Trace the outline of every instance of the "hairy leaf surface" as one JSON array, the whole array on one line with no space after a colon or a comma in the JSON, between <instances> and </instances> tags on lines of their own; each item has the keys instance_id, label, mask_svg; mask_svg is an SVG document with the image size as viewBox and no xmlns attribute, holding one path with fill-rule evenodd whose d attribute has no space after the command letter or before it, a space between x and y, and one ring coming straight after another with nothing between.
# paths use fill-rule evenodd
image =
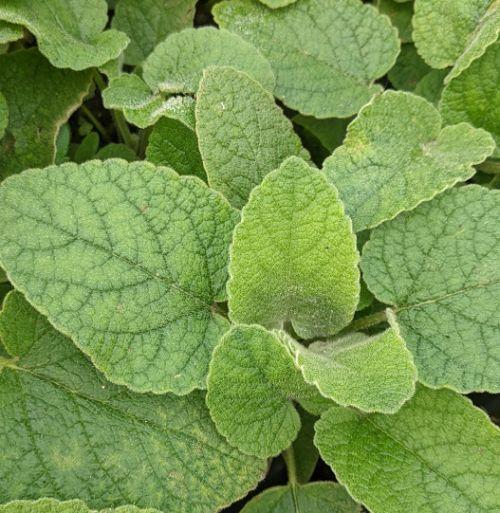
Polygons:
<instances>
[{"instance_id":1,"label":"hairy leaf surface","mask_svg":"<svg viewBox=\"0 0 500 513\"><path fill-rule=\"evenodd\" d=\"M35 501L22 500L14 501L6 504L0 505L0 513L98 513L96 510L91 510L83 501L77 500L60 501L53 499L43 498ZM141 509L134 506L130 506L126 505L115 508L107 508L99 513L159 513L157 509Z\"/></svg>"},{"instance_id":2,"label":"hairy leaf surface","mask_svg":"<svg viewBox=\"0 0 500 513\"><path fill-rule=\"evenodd\" d=\"M4 44L21 39L24 35L22 26L13 24L0 20L0 44Z\"/></svg>"}]
</instances>

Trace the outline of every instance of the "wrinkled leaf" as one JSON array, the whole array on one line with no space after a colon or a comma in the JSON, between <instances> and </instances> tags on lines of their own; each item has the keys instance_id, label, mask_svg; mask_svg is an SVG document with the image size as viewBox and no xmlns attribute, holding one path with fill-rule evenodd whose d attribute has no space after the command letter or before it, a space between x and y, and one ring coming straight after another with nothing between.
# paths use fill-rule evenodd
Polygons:
<instances>
[{"instance_id":1,"label":"wrinkled leaf","mask_svg":"<svg viewBox=\"0 0 500 513\"><path fill-rule=\"evenodd\" d=\"M35 501L24 500L14 501L0 506L0 513L98 513L98 512L89 508L83 501L77 500L71 500L60 502L54 499L43 498ZM107 509L100 512L101 513L158 513L158 510L152 509L141 509L134 506L120 506L120 507Z\"/></svg>"}]
</instances>

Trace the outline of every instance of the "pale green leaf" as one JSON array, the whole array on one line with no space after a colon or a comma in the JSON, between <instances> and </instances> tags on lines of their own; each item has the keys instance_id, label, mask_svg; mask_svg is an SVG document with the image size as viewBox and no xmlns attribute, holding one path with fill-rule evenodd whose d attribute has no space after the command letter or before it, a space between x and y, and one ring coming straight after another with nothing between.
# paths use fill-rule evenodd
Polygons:
<instances>
[{"instance_id":1,"label":"pale green leaf","mask_svg":"<svg viewBox=\"0 0 500 513\"><path fill-rule=\"evenodd\" d=\"M41 1L25 0L2 0L0 7L0 19L16 24L23 25L36 36L40 52L46 56L53 65L59 68L68 68L79 70L102 65L118 56L127 45L129 40L125 34L115 30L104 30L108 20L107 13L108 7L105 0L45 0Z\"/></svg>"},{"instance_id":2,"label":"pale green leaf","mask_svg":"<svg viewBox=\"0 0 500 513\"><path fill-rule=\"evenodd\" d=\"M332 341L314 343L306 347L292 340L290 344L296 366L300 369L306 382L316 386L322 395L344 406L353 406L363 411L370 412L395 413L413 394L415 389L416 371L411 354L408 350L396 327L392 327L382 333L372 337L359 333L353 333Z\"/></svg>"},{"instance_id":3,"label":"pale green leaf","mask_svg":"<svg viewBox=\"0 0 500 513\"><path fill-rule=\"evenodd\" d=\"M142 63L147 56L153 51L156 45L162 41L170 34L193 25L195 10L196 0L120 0L117 5L112 23L113 28L124 32L130 37L131 41L124 54L126 64L135 65Z\"/></svg>"},{"instance_id":4,"label":"pale green leaf","mask_svg":"<svg viewBox=\"0 0 500 513\"><path fill-rule=\"evenodd\" d=\"M394 66L388 71L388 77L394 88L407 91L413 91L418 83L431 69L422 59L417 52L413 44L404 44Z\"/></svg>"},{"instance_id":5,"label":"pale green leaf","mask_svg":"<svg viewBox=\"0 0 500 513\"><path fill-rule=\"evenodd\" d=\"M255 497L242 509L240 513L290 513L294 512L301 513L361 513L360 506L354 502L344 488L337 483L329 482L315 482L304 485L289 485L270 488Z\"/></svg>"},{"instance_id":6,"label":"pale green leaf","mask_svg":"<svg viewBox=\"0 0 500 513\"><path fill-rule=\"evenodd\" d=\"M500 438L498 430L482 411L473 407L469 400L450 390L432 390L419 386L413 399L394 415L363 414L351 409L332 407L316 425L316 443L324 460L332 467L339 482L345 485L354 499L363 503L373 513L491 513L500 511L500 497L498 490L500 451Z\"/></svg>"},{"instance_id":7,"label":"pale green leaf","mask_svg":"<svg viewBox=\"0 0 500 513\"><path fill-rule=\"evenodd\" d=\"M195 131L176 119L164 117L157 122L149 138L149 142L146 152L147 160L158 165L171 167L181 174L186 175L194 175L206 181L206 174L198 146L198 141Z\"/></svg>"},{"instance_id":8,"label":"pale green leaf","mask_svg":"<svg viewBox=\"0 0 500 513\"><path fill-rule=\"evenodd\" d=\"M434 68L444 68L456 64L458 68L453 70L451 74L458 74L470 65L473 60L481 56L489 45L497 39L500 26L499 10L500 2L496 0L415 0L413 23L413 39L420 54L427 63Z\"/></svg>"},{"instance_id":9,"label":"pale green leaf","mask_svg":"<svg viewBox=\"0 0 500 513\"><path fill-rule=\"evenodd\" d=\"M261 457L275 456L291 445L299 431L301 424L299 415L293 404L292 399L304 396L313 396L318 393L314 388L305 384L300 373L294 366L293 359L277 332L269 332L257 325L251 326L235 326L224 335L214 351L208 376L208 392L206 398L210 414L219 432L226 437L229 443L245 453Z\"/></svg>"},{"instance_id":10,"label":"pale green leaf","mask_svg":"<svg viewBox=\"0 0 500 513\"><path fill-rule=\"evenodd\" d=\"M236 322L260 324L269 328L281 328L290 321L296 333L304 338L332 335L348 324L352 319L359 297L358 255L350 221L346 215L335 188L328 183L323 173L310 167L299 158L291 157L284 162L280 168L267 175L261 185L255 188L242 212L242 220L235 230L231 251L230 278L228 285L230 318Z\"/></svg>"},{"instance_id":11,"label":"pale green leaf","mask_svg":"<svg viewBox=\"0 0 500 513\"><path fill-rule=\"evenodd\" d=\"M461 75L451 81L444 89L440 105L440 110L446 123L455 123L465 121L470 123L474 126L486 129L493 135L496 143L494 158L500 158L500 41L489 47L483 56L472 63L468 69L461 73Z\"/></svg>"},{"instance_id":12,"label":"pale green leaf","mask_svg":"<svg viewBox=\"0 0 500 513\"><path fill-rule=\"evenodd\" d=\"M0 92L0 140L4 135L6 127L7 128L9 121L9 115L7 102L4 95Z\"/></svg>"},{"instance_id":13,"label":"pale green leaf","mask_svg":"<svg viewBox=\"0 0 500 513\"><path fill-rule=\"evenodd\" d=\"M500 193L477 186L469 186L449 191L386 224L376 229L363 251L362 268L367 285L380 301L394 305L403 338L414 355L420 380L431 386L446 386L464 392L489 390L500 392L500 347L498 343L500 335L500 223Z\"/></svg>"},{"instance_id":14,"label":"pale green leaf","mask_svg":"<svg viewBox=\"0 0 500 513\"><path fill-rule=\"evenodd\" d=\"M391 68L399 52L399 41L396 28L392 27L387 17L380 15L374 6L364 4L359 0L301 0L283 9L270 10L256 0L229 0L216 4L213 10L216 22L222 27L231 30L255 45L270 62L276 76L275 95L288 106L304 114L319 118L348 117L357 112L381 87L373 82Z\"/></svg>"},{"instance_id":15,"label":"pale green leaf","mask_svg":"<svg viewBox=\"0 0 500 513\"><path fill-rule=\"evenodd\" d=\"M399 36L402 42L412 42L412 27L413 3L402 3L395 0L377 0L377 7L380 13L388 15L392 23L398 30Z\"/></svg>"},{"instance_id":16,"label":"pale green leaf","mask_svg":"<svg viewBox=\"0 0 500 513\"><path fill-rule=\"evenodd\" d=\"M349 127L343 146L336 149L332 156L325 161L324 167L330 181L336 186L357 231L372 227L394 217L402 211L411 209L460 181L465 181L475 173L473 165L483 161L494 151L494 141L486 131L474 128L466 122L442 128L440 115L435 107L424 99L410 93L387 91L363 108Z\"/></svg>"},{"instance_id":17,"label":"pale green leaf","mask_svg":"<svg viewBox=\"0 0 500 513\"><path fill-rule=\"evenodd\" d=\"M164 42L160 43L146 60L144 64L144 80L154 92L171 93L196 93L204 69L210 66L231 66L246 73L259 82L266 89L270 91L274 89L275 79L270 65L256 48L236 35L224 30L218 30L212 27L205 27L197 29L187 29L169 36Z\"/></svg>"},{"instance_id":18,"label":"pale green leaf","mask_svg":"<svg viewBox=\"0 0 500 513\"><path fill-rule=\"evenodd\" d=\"M24 35L22 26L13 24L0 20L0 44L4 44L21 39Z\"/></svg>"},{"instance_id":19,"label":"pale green leaf","mask_svg":"<svg viewBox=\"0 0 500 513\"><path fill-rule=\"evenodd\" d=\"M112 381L138 391L187 393L194 388L204 387L211 351L228 325L228 321L212 311L213 301L224 300L229 241L238 215L223 198L194 177L180 177L168 168L157 168L145 162L128 163L122 160L92 161L79 166L73 164L27 171L4 182L0 190L0 260L15 285L59 329L70 336L74 341Z\"/></svg>"},{"instance_id":20,"label":"pale green leaf","mask_svg":"<svg viewBox=\"0 0 500 513\"><path fill-rule=\"evenodd\" d=\"M227 67L212 67L205 71L201 82L196 104L196 128L198 135L200 150L211 187L222 192L234 207L241 208L247 202L250 192L271 171L277 168L285 158L294 155L308 159L309 155L302 147L299 137L295 134L291 123L275 103L273 96L258 83L247 75Z\"/></svg>"},{"instance_id":21,"label":"pale green leaf","mask_svg":"<svg viewBox=\"0 0 500 513\"><path fill-rule=\"evenodd\" d=\"M92 77L90 71L78 72L56 69L35 49L31 49L0 55L0 90L3 94L9 108L9 122L4 136L0 143L0 179L30 167L45 166L53 163L56 155L56 139L60 128L81 103L90 87Z\"/></svg>"},{"instance_id":22,"label":"pale green leaf","mask_svg":"<svg viewBox=\"0 0 500 513\"><path fill-rule=\"evenodd\" d=\"M70 500L62 502L54 499L44 498L35 501L23 500L13 501L6 504L0 505L0 513L98 513L98 512L89 508L83 501L77 500ZM134 506L127 505L114 508L108 508L99 513L159 513L156 509L141 509Z\"/></svg>"},{"instance_id":23,"label":"pale green leaf","mask_svg":"<svg viewBox=\"0 0 500 513\"><path fill-rule=\"evenodd\" d=\"M36 312L17 291L8 295L0 319L0 334L11 357L0 372L0 496L2 502L22 498L31 499L47 496L62 500L77 498L83 500L93 509L131 504L182 513L212 513L240 497L254 487L263 474L265 465L263 461L245 456L229 446L217 432L210 418L201 392L195 392L185 397L136 394L107 382L69 340L50 326L46 319Z\"/></svg>"},{"instance_id":24,"label":"pale green leaf","mask_svg":"<svg viewBox=\"0 0 500 513\"><path fill-rule=\"evenodd\" d=\"M125 73L110 80L108 87L104 90L102 94L104 106L109 109L137 109L144 108L154 100L156 96L151 91L149 87L138 75Z\"/></svg>"}]
</instances>

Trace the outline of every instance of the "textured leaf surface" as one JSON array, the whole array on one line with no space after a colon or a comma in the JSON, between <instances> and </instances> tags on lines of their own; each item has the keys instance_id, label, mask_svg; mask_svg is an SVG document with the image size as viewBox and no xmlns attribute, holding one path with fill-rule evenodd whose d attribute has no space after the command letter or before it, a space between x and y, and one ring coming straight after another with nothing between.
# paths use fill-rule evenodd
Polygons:
<instances>
[{"instance_id":1,"label":"textured leaf surface","mask_svg":"<svg viewBox=\"0 0 500 513\"><path fill-rule=\"evenodd\" d=\"M11 502L6 504L0 505L0 513L98 513L94 510L91 510L83 501L77 500L70 500L61 502L54 499L45 498L34 501L20 500ZM130 505L126 506L121 506L117 508L111 508L101 511L101 513L158 513L158 510L152 509L142 509Z\"/></svg>"},{"instance_id":2,"label":"textured leaf surface","mask_svg":"<svg viewBox=\"0 0 500 513\"><path fill-rule=\"evenodd\" d=\"M493 152L494 142L488 133L464 123L441 128L441 117L435 107L424 99L408 93L388 91L375 99L360 111L359 115L349 127L343 146L339 147L324 164L328 178L336 186L357 231L375 226L405 210L409 210L455 184L471 177L475 171L472 165L482 162Z\"/></svg>"},{"instance_id":3,"label":"textured leaf surface","mask_svg":"<svg viewBox=\"0 0 500 513\"><path fill-rule=\"evenodd\" d=\"M294 155L308 159L309 155L302 147L299 137L294 133L292 125L275 102L273 96L258 83L247 75L227 67L212 67L205 71L201 82L196 104L196 125L201 153L209 180L210 186L224 194L233 206L240 208L244 206L252 189L261 182L265 175L279 166L285 158Z\"/></svg>"},{"instance_id":4,"label":"textured leaf surface","mask_svg":"<svg viewBox=\"0 0 500 513\"><path fill-rule=\"evenodd\" d=\"M254 190L242 212L242 220L235 230L231 251L230 276L228 286L230 317L236 322L257 323L270 328L280 328L287 322L291 322L296 333L303 338L331 335L346 326L352 318L359 298L359 286L358 255L350 221L345 214L335 188L328 184L324 175L296 157L291 157L278 169L267 175L262 184Z\"/></svg>"},{"instance_id":5,"label":"textured leaf surface","mask_svg":"<svg viewBox=\"0 0 500 513\"><path fill-rule=\"evenodd\" d=\"M90 71L80 72L55 69L37 50L31 49L0 55L0 89L6 100L9 112L9 122L4 137L0 142L0 179L30 167L45 166L53 163L56 153L56 137L60 127L66 122L73 111L80 105L90 86L91 78Z\"/></svg>"},{"instance_id":6,"label":"textured leaf surface","mask_svg":"<svg viewBox=\"0 0 500 513\"><path fill-rule=\"evenodd\" d=\"M21 498L30 499L47 496L65 500L76 497L83 500L93 509L129 504L182 513L199 513L212 512L243 495L257 483L264 470L264 462L244 455L229 446L217 432L208 414L202 393L195 392L186 397L139 395L107 382L69 340L50 326L44 317L37 313L17 291L7 297L0 319L0 334L12 358L0 372L0 500L5 501Z\"/></svg>"},{"instance_id":7,"label":"textured leaf surface","mask_svg":"<svg viewBox=\"0 0 500 513\"><path fill-rule=\"evenodd\" d=\"M434 68L443 68L453 65L458 59L462 60L458 64L461 70L465 69L473 59L477 58L498 38L500 12L498 0L416 0L413 21L413 38L420 54L428 64Z\"/></svg>"},{"instance_id":8,"label":"textured leaf surface","mask_svg":"<svg viewBox=\"0 0 500 513\"><path fill-rule=\"evenodd\" d=\"M322 395L344 406L353 406L364 411L370 412L395 413L413 394L415 389L416 371L412 357L396 328L390 328L381 334L369 337L360 333L345 336L336 340L325 342L314 342L308 348L292 340L291 348L295 358L296 366L301 369L305 381L317 387Z\"/></svg>"},{"instance_id":9,"label":"textured leaf surface","mask_svg":"<svg viewBox=\"0 0 500 513\"><path fill-rule=\"evenodd\" d=\"M353 501L344 488L336 483L330 482L315 482L304 485L300 485L293 487L290 485L271 488L266 490L254 498L242 509L241 513L360 513L360 506Z\"/></svg>"},{"instance_id":10,"label":"textured leaf surface","mask_svg":"<svg viewBox=\"0 0 500 513\"><path fill-rule=\"evenodd\" d=\"M144 63L144 79L154 92L159 91L165 93L196 93L204 69L210 66L231 66L246 73L259 82L266 89L270 91L274 89L275 79L270 65L256 48L236 35L224 30L218 30L212 27L206 27L197 29L186 29L178 33L173 34L157 46Z\"/></svg>"},{"instance_id":11,"label":"textured leaf surface","mask_svg":"<svg viewBox=\"0 0 500 513\"><path fill-rule=\"evenodd\" d=\"M292 398L313 396L317 391L305 384L300 373L294 366L293 359L278 334L270 332L259 326L253 326L236 326L224 335L219 345L215 348L208 377L207 406L219 432L225 436L230 444L247 454L263 457L275 456L291 445L299 431L301 424L299 415L292 402Z\"/></svg>"},{"instance_id":12,"label":"textured leaf surface","mask_svg":"<svg viewBox=\"0 0 500 513\"><path fill-rule=\"evenodd\" d=\"M465 121L470 123L474 126L484 128L492 134L496 142L495 158L500 158L500 90L498 86L500 82L500 41L489 47L483 56L472 63L470 67L446 86L442 94L440 109L444 120L448 123L455 123Z\"/></svg>"},{"instance_id":13,"label":"textured leaf surface","mask_svg":"<svg viewBox=\"0 0 500 513\"><path fill-rule=\"evenodd\" d=\"M13 24L0 20L0 44L4 44L21 39L24 35L22 26Z\"/></svg>"},{"instance_id":14,"label":"textured leaf surface","mask_svg":"<svg viewBox=\"0 0 500 513\"><path fill-rule=\"evenodd\" d=\"M275 95L288 106L302 113L320 118L337 117L347 117L357 112L375 93L380 91L380 86L373 84L374 80L383 75L392 67L399 51L399 42L396 29L391 26L387 17L381 16L373 6L363 4L358 0L301 0L283 9L270 10L255 0L231 0L218 3L213 10L216 20L219 25L236 33L259 48L272 65L276 78Z\"/></svg>"},{"instance_id":15,"label":"textured leaf surface","mask_svg":"<svg viewBox=\"0 0 500 513\"><path fill-rule=\"evenodd\" d=\"M125 52L125 64L138 65L153 51L156 45L162 41L170 34L193 25L195 10L196 0L139 0L120 0L117 4L112 24L113 28L124 32L130 37L131 41Z\"/></svg>"},{"instance_id":16,"label":"textured leaf surface","mask_svg":"<svg viewBox=\"0 0 500 513\"><path fill-rule=\"evenodd\" d=\"M293 3L298 0L260 0L263 4L273 9L284 7Z\"/></svg>"},{"instance_id":17,"label":"textured leaf surface","mask_svg":"<svg viewBox=\"0 0 500 513\"><path fill-rule=\"evenodd\" d=\"M194 388L204 387L211 351L228 325L226 320L211 311L214 300L224 300L228 246L238 215L221 196L210 190L198 179L179 176L171 170L142 162L129 164L121 159L27 171L5 182L0 191L0 201L3 206L0 216L0 261L17 287L59 329L70 336L76 343L111 380L139 391L187 393Z\"/></svg>"},{"instance_id":18,"label":"textured leaf surface","mask_svg":"<svg viewBox=\"0 0 500 513\"><path fill-rule=\"evenodd\" d=\"M377 0L377 7L380 13L388 15L392 23L398 30L399 36L402 42L408 42L412 41L412 27L413 3L403 3L392 0Z\"/></svg>"},{"instance_id":19,"label":"textured leaf surface","mask_svg":"<svg viewBox=\"0 0 500 513\"><path fill-rule=\"evenodd\" d=\"M476 390L500 391L500 347L498 343L500 332L500 226L498 222L500 214L500 193L477 186L468 186L458 189L453 189L376 229L363 251L362 268L367 285L380 301L394 305L401 332L409 348L413 353L421 381L432 386L446 386L465 392Z\"/></svg>"},{"instance_id":20,"label":"textured leaf surface","mask_svg":"<svg viewBox=\"0 0 500 513\"><path fill-rule=\"evenodd\" d=\"M500 510L500 498L498 492L500 441L498 430L482 411L473 407L469 400L449 390L432 390L419 386L413 399L394 415L363 415L352 410L338 407L331 408L316 425L316 443L324 460L331 465L339 481L346 486L353 497L363 503L374 513L492 513Z\"/></svg>"},{"instance_id":21,"label":"textured leaf surface","mask_svg":"<svg viewBox=\"0 0 500 513\"><path fill-rule=\"evenodd\" d=\"M108 7L105 0L45 0L41 1L25 0L2 0L0 7L0 18L8 22L25 26L31 32L36 36L40 52L46 56L53 65L59 68L68 68L79 70L102 65L118 56L127 45L129 40L125 34L112 29L103 31L108 21L107 14Z\"/></svg>"}]
</instances>

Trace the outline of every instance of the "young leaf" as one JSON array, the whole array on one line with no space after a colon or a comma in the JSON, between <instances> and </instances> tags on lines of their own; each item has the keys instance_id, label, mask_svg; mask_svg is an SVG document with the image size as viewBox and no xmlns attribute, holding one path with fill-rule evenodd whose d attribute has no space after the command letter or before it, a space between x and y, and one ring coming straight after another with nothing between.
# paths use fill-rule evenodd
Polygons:
<instances>
[{"instance_id":1,"label":"young leaf","mask_svg":"<svg viewBox=\"0 0 500 513\"><path fill-rule=\"evenodd\" d=\"M235 230L231 251L230 276L228 287L230 318L235 322L260 324L269 328L282 328L286 322L291 322L296 333L303 338L309 338L332 335L347 325L353 317L359 297L358 255L350 220L345 214L335 188L329 184L322 173L310 167L299 158L291 157L284 162L280 168L267 175L260 186L255 188L242 212L242 220Z\"/></svg>"},{"instance_id":2,"label":"young leaf","mask_svg":"<svg viewBox=\"0 0 500 513\"><path fill-rule=\"evenodd\" d=\"M398 29L399 37L403 43L412 42L412 27L413 3L403 3L392 0L377 0L377 7L380 13L388 15L393 25Z\"/></svg>"},{"instance_id":3,"label":"young leaf","mask_svg":"<svg viewBox=\"0 0 500 513\"><path fill-rule=\"evenodd\" d=\"M448 83L443 92L440 107L443 118L447 123L455 123L465 121L470 123L474 126L486 129L494 136L496 147L493 157L500 158L500 95L498 85L500 81L500 41L489 47L483 56L475 61L459 76Z\"/></svg>"},{"instance_id":4,"label":"young leaf","mask_svg":"<svg viewBox=\"0 0 500 513\"><path fill-rule=\"evenodd\" d=\"M197 29L187 29L169 36L164 42L160 43L146 60L144 64L144 80L154 92L171 93L196 93L204 69L210 66L232 66L246 73L256 80L266 89L270 91L274 89L275 79L270 65L257 49L236 35L224 30L218 30L212 27L205 27Z\"/></svg>"},{"instance_id":5,"label":"young leaf","mask_svg":"<svg viewBox=\"0 0 500 513\"><path fill-rule=\"evenodd\" d=\"M362 109L357 117L349 127L343 146L339 147L325 162L324 167L329 180L336 186L357 231L376 226L405 210L409 210L455 184L471 177L475 172L472 165L482 162L494 150L494 142L487 132L464 123L441 128L441 118L438 111L423 98L404 92L387 91Z\"/></svg>"},{"instance_id":6,"label":"young leaf","mask_svg":"<svg viewBox=\"0 0 500 513\"><path fill-rule=\"evenodd\" d=\"M491 513L500 507L498 488L498 461L500 457L500 437L497 429L482 411L473 407L469 400L449 390L431 390L419 385L413 399L394 415L362 414L350 409L334 407L327 411L316 425L316 443L324 460L332 467L338 480L347 487L351 496L364 504L372 513L433 513L437 511L459 513Z\"/></svg>"},{"instance_id":7,"label":"young leaf","mask_svg":"<svg viewBox=\"0 0 500 513\"><path fill-rule=\"evenodd\" d=\"M0 505L0 513L99 513L95 510L91 510L83 501L77 500L70 500L62 502L53 499L44 498L34 501L22 500L10 502L6 504ZM159 513L157 509L141 509L134 506L127 505L116 508L108 508L100 513Z\"/></svg>"},{"instance_id":8,"label":"young leaf","mask_svg":"<svg viewBox=\"0 0 500 513\"><path fill-rule=\"evenodd\" d=\"M289 513L293 512L306 513L361 513L360 505L355 503L343 487L336 483L330 482L315 482L304 485L292 485L280 486L267 489L259 495L255 497L242 509L240 513Z\"/></svg>"},{"instance_id":9,"label":"young leaf","mask_svg":"<svg viewBox=\"0 0 500 513\"><path fill-rule=\"evenodd\" d=\"M91 82L91 73L56 69L35 49L31 49L0 55L0 90L3 94L9 107L9 121L3 138L0 142L0 179L30 167L49 165L54 162L56 151L56 138L60 127L66 122L73 111L78 107L89 90Z\"/></svg>"},{"instance_id":10,"label":"young leaf","mask_svg":"<svg viewBox=\"0 0 500 513\"><path fill-rule=\"evenodd\" d=\"M168 168L157 168L145 162L130 163L120 160L110 160L27 171L6 181L0 189L0 262L17 288L24 292L31 303L49 318L50 322L73 340L112 381L138 391L187 393L195 388L204 388L210 353L229 324L226 320L212 311L213 301L224 300L229 241L238 215L223 198L194 177L180 177Z\"/></svg>"},{"instance_id":11,"label":"young leaf","mask_svg":"<svg viewBox=\"0 0 500 513\"><path fill-rule=\"evenodd\" d=\"M108 21L107 13L108 7L105 0L48 0L41 1L24 0L2 0L0 7L0 18L8 22L25 26L31 32L36 36L40 52L55 66L59 68L70 68L74 70L81 70L102 65L118 56L127 45L129 40L125 34L112 29L103 31Z\"/></svg>"},{"instance_id":12,"label":"young leaf","mask_svg":"<svg viewBox=\"0 0 500 513\"><path fill-rule=\"evenodd\" d=\"M0 499L3 502L15 499L49 496L62 500L76 497L83 500L92 508L102 508L130 504L186 513L212 513L243 495L257 484L264 470L265 462L244 455L229 446L217 432L209 417L202 393L194 392L187 397L139 395L107 382L69 340L50 326L46 319L33 309L19 292L13 292L7 296L0 319L0 334L11 357L0 372Z\"/></svg>"},{"instance_id":13,"label":"young leaf","mask_svg":"<svg viewBox=\"0 0 500 513\"><path fill-rule=\"evenodd\" d=\"M0 92L0 140L4 135L6 127L7 128L9 120L9 115L7 102L4 95Z\"/></svg>"},{"instance_id":14,"label":"young leaf","mask_svg":"<svg viewBox=\"0 0 500 513\"><path fill-rule=\"evenodd\" d=\"M262 457L275 456L288 447L295 440L300 428L300 417L292 402L293 398L313 396L317 393L314 388L305 384L300 373L294 366L293 359L277 333L268 332L263 327L255 326L235 326L224 335L214 351L208 376L208 391L206 399L210 414L219 432L227 438L228 442L246 454Z\"/></svg>"},{"instance_id":15,"label":"young leaf","mask_svg":"<svg viewBox=\"0 0 500 513\"><path fill-rule=\"evenodd\" d=\"M270 62L276 76L275 95L288 106L304 114L322 118L351 116L375 94L382 88L373 81L383 75L392 67L399 52L399 41L396 28L392 27L387 17L380 15L373 6L364 4L358 0L301 0L283 9L271 10L254 0L230 0L216 4L213 10L215 19L220 26L236 33L256 46Z\"/></svg>"},{"instance_id":16,"label":"young leaf","mask_svg":"<svg viewBox=\"0 0 500 513\"><path fill-rule=\"evenodd\" d=\"M156 45L162 41L170 34L193 25L195 10L196 0L140 0L120 0L117 5L112 23L113 27L127 34L131 40L124 53L124 60L127 65L140 65L154 49Z\"/></svg>"},{"instance_id":17,"label":"young leaf","mask_svg":"<svg viewBox=\"0 0 500 513\"><path fill-rule=\"evenodd\" d=\"M481 56L489 45L493 43L498 37L499 25L500 3L496 0L416 0L413 21L413 39L420 54L428 64L434 68L445 68L454 64L459 60L458 66L463 70L475 59Z\"/></svg>"},{"instance_id":18,"label":"young leaf","mask_svg":"<svg viewBox=\"0 0 500 513\"><path fill-rule=\"evenodd\" d=\"M308 159L309 155L302 147L299 137L294 133L292 125L275 102L273 96L258 83L247 75L227 67L213 67L204 71L196 102L196 126L201 154L211 187L223 193L233 206L240 208L244 206L253 188L261 183L263 178L271 171L277 168L285 158L294 155Z\"/></svg>"},{"instance_id":19,"label":"young leaf","mask_svg":"<svg viewBox=\"0 0 500 513\"><path fill-rule=\"evenodd\" d=\"M13 24L0 20L0 44L5 44L10 42L19 40L19 39L23 38L23 30L22 26Z\"/></svg>"},{"instance_id":20,"label":"young leaf","mask_svg":"<svg viewBox=\"0 0 500 513\"><path fill-rule=\"evenodd\" d=\"M306 347L292 340L289 345L294 356L296 365L301 371L306 382L316 386L322 395L344 406L354 406L359 409L368 412L394 413L413 395L417 376L411 353L407 349L396 327L392 327L382 333L371 337L358 333L344 336L336 340L325 342L316 342Z\"/></svg>"},{"instance_id":21,"label":"young leaf","mask_svg":"<svg viewBox=\"0 0 500 513\"><path fill-rule=\"evenodd\" d=\"M500 214L500 193L477 186L468 186L449 191L384 225L374 231L370 241L364 246L362 263L363 275L369 288L381 302L394 305L402 335L414 356L421 382L435 387L446 386L464 392L489 390L500 391L500 325L498 313L500 309L500 226L498 222Z\"/></svg>"}]
</instances>

